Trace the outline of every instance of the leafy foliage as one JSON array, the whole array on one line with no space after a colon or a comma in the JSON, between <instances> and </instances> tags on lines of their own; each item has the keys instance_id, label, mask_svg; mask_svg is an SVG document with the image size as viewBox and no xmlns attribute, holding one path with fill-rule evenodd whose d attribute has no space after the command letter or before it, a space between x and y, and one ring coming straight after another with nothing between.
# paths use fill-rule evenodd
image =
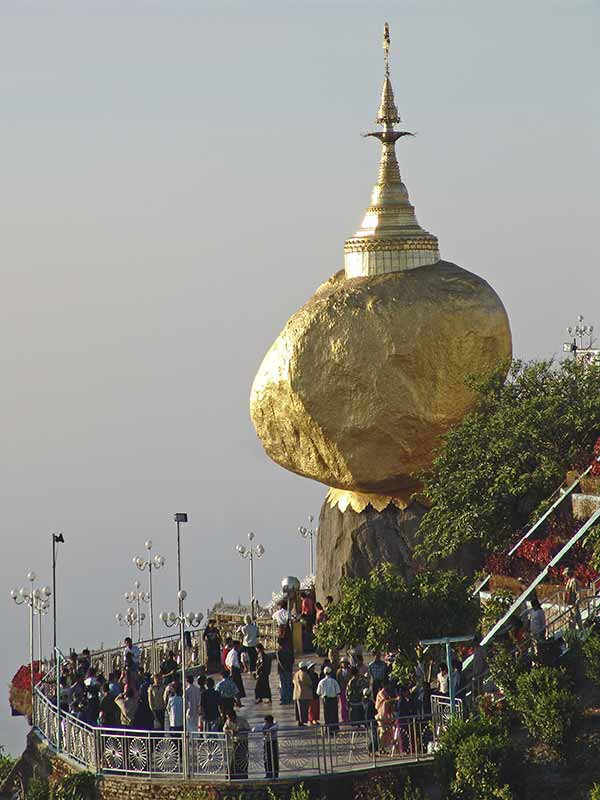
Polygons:
<instances>
[{"instance_id":1,"label":"leafy foliage","mask_svg":"<svg viewBox=\"0 0 600 800\"><path fill-rule=\"evenodd\" d=\"M15 759L5 754L4 747L0 745L0 784L5 779L15 763Z\"/></svg>"},{"instance_id":2,"label":"leafy foliage","mask_svg":"<svg viewBox=\"0 0 600 800\"><path fill-rule=\"evenodd\" d=\"M493 649L489 663L490 674L495 685L502 690L505 697L510 700L514 697L517 691L517 682L520 675L524 674L525 668L521 658L516 658L514 654L500 644Z\"/></svg>"},{"instance_id":3,"label":"leafy foliage","mask_svg":"<svg viewBox=\"0 0 600 800\"><path fill-rule=\"evenodd\" d=\"M50 800L50 789L48 781L34 774L28 783L26 793L26 800Z\"/></svg>"},{"instance_id":4,"label":"leafy foliage","mask_svg":"<svg viewBox=\"0 0 600 800\"><path fill-rule=\"evenodd\" d=\"M522 721L530 735L553 750L560 755L568 741L575 720L577 699L570 687L568 676L565 670L551 667L539 667L516 677L516 694L510 701L512 707L520 714Z\"/></svg>"},{"instance_id":5,"label":"leafy foliage","mask_svg":"<svg viewBox=\"0 0 600 800\"><path fill-rule=\"evenodd\" d=\"M585 661L585 671L586 677L600 687L600 635L597 633L592 633L583 643L581 647Z\"/></svg>"},{"instance_id":6,"label":"leafy foliage","mask_svg":"<svg viewBox=\"0 0 600 800\"><path fill-rule=\"evenodd\" d=\"M68 775L59 781L53 788L52 796L52 800L96 800L97 796L97 785L96 776L89 772L79 772Z\"/></svg>"},{"instance_id":7,"label":"leafy foliage","mask_svg":"<svg viewBox=\"0 0 600 800\"><path fill-rule=\"evenodd\" d=\"M482 633L487 633L493 626L497 622L513 603L514 597L512 593L505 589L498 589L493 592L490 598L485 604L482 609L480 626Z\"/></svg>"},{"instance_id":8,"label":"leafy foliage","mask_svg":"<svg viewBox=\"0 0 600 800\"><path fill-rule=\"evenodd\" d=\"M589 800L600 800L600 784L595 784L591 787L590 791Z\"/></svg>"},{"instance_id":9,"label":"leafy foliage","mask_svg":"<svg viewBox=\"0 0 600 800\"><path fill-rule=\"evenodd\" d=\"M363 780L355 781L353 785L352 800L427 800L428 794L421 788L413 784L410 777L404 778L397 773L389 771L369 775Z\"/></svg>"},{"instance_id":10,"label":"leafy foliage","mask_svg":"<svg viewBox=\"0 0 600 800\"><path fill-rule=\"evenodd\" d=\"M508 767L512 750L508 730L497 721L484 717L474 717L466 721L454 717L441 738L435 757L436 768L447 797L458 800L512 800L513 796L507 781Z\"/></svg>"},{"instance_id":11,"label":"leafy foliage","mask_svg":"<svg viewBox=\"0 0 600 800\"><path fill-rule=\"evenodd\" d=\"M317 643L324 649L333 647L342 648L362 643L371 651L397 650L404 657L411 658L420 639L441 635L471 633L476 629L479 612L478 602L471 597L467 579L451 571L423 572L408 582L393 565L386 563L375 568L368 578L344 579L340 593L341 599L332 609L327 620L317 629Z\"/></svg>"},{"instance_id":12,"label":"leafy foliage","mask_svg":"<svg viewBox=\"0 0 600 800\"><path fill-rule=\"evenodd\" d=\"M447 434L429 473L423 476L426 494L433 506L421 523L419 552L427 557L436 558L451 555L468 542L479 542L485 551L503 548L529 520L532 514L560 484L569 468L587 463L600 428L600 365L584 365L572 359L557 364L547 361L525 363L515 360L506 379L504 369L471 380L471 384L479 397L478 407Z\"/></svg>"}]
</instances>

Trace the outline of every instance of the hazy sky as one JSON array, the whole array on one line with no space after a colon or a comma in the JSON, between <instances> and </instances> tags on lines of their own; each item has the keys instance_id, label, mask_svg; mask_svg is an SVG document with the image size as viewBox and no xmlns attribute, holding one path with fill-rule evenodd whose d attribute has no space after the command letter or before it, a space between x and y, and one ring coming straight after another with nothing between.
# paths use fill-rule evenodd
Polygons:
<instances>
[{"instance_id":1,"label":"hazy sky","mask_svg":"<svg viewBox=\"0 0 600 800\"><path fill-rule=\"evenodd\" d=\"M188 511L191 520L184 533L184 582L192 605L203 610L220 596L247 596L247 565L233 550L251 528L268 551L257 567L260 599L266 599L284 574L306 574L306 545L295 531L308 513L318 514L325 488L282 471L263 455L248 417L248 392L263 355L290 315L342 264L343 240L357 228L377 172L378 144L359 135L373 127L382 76L381 26L387 18L392 30L392 79L405 126L420 135L399 145L400 164L421 224L439 237L442 256L486 277L504 300L511 320L517 354L532 358L561 350L564 327L580 313L599 325L598 243L600 164L600 4L595 0L507 2L467 1L263 2L2 0L0 7L0 184L2 439L0 486L4 551L1 561L3 654L0 665L3 686L27 656L27 613L7 598L32 567L46 583L50 578L50 531L64 531L60 568L60 643L64 649L114 641L124 633L113 620L136 576L131 560L150 536L169 567L157 576L157 609L174 607L174 511ZM15 753L23 743L24 725L7 719L7 702L0 702L0 739Z\"/></svg>"}]
</instances>

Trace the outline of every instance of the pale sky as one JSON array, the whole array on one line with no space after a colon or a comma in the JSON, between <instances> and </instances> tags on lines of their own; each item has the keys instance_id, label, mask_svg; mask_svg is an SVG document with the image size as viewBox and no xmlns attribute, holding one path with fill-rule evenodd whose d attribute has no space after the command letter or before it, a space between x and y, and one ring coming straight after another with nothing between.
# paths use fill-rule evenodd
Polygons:
<instances>
[{"instance_id":1,"label":"pale sky","mask_svg":"<svg viewBox=\"0 0 600 800\"><path fill-rule=\"evenodd\" d=\"M232 600L248 594L247 564L233 550L251 528L268 551L257 567L260 599L266 600L284 575L307 573L307 548L295 531L309 513L318 514L326 488L277 468L264 455L248 418L248 392L263 355L290 315L342 264L343 240L357 229L377 173L378 144L359 135L373 128L382 76L381 28L387 18L392 34L392 79L404 125L419 136L399 144L399 162L422 226L439 236L442 257L484 276L500 294L509 314L518 356L545 356L561 351L565 327L579 314L600 325L597 244L600 172L600 4L595 0L509 2L421 0L342 2L114 0L4 0L0 6L0 125L2 144L0 193L2 426L1 497L4 556L0 563L3 627L2 686L28 657L26 610L14 607L7 594L31 569L50 582L50 532L65 533L60 565L59 642L65 650L115 641L125 633L113 620L136 576L131 560L149 536L169 563L157 577L157 611L175 606L174 511L187 511L191 520L184 533L184 582L191 606L204 610L222 595ZM0 702L0 739L15 753L23 749L25 726L8 718L7 700Z\"/></svg>"}]
</instances>

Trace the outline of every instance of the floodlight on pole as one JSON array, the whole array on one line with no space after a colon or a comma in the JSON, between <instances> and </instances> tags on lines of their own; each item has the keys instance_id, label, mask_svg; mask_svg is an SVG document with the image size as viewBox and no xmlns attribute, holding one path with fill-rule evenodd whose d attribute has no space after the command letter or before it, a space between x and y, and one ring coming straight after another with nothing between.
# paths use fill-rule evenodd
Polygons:
<instances>
[{"instance_id":1,"label":"floodlight on pole","mask_svg":"<svg viewBox=\"0 0 600 800\"><path fill-rule=\"evenodd\" d=\"M313 543L318 531L318 527L313 529L314 516L312 514L308 516L309 527L299 526L298 531L301 536L309 541L309 575L313 577L315 573L314 566L314 545Z\"/></svg>"}]
</instances>

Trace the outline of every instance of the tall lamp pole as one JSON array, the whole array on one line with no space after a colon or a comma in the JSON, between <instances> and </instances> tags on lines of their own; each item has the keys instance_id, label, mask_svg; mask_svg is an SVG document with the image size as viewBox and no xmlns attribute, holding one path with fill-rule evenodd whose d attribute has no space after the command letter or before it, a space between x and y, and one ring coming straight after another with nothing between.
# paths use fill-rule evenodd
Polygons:
<instances>
[{"instance_id":1,"label":"tall lamp pole","mask_svg":"<svg viewBox=\"0 0 600 800\"><path fill-rule=\"evenodd\" d=\"M14 602L18 605L26 604L29 608L29 639L30 661L30 671L32 702L32 720L34 717L34 697L33 697L35 677L34 664L34 613L36 606L47 599L51 594L51 589L48 587L44 587L40 590L34 588L34 583L37 577L35 572L31 571L26 575L31 587L22 587L18 590L12 588L10 595Z\"/></svg>"},{"instance_id":2,"label":"tall lamp pole","mask_svg":"<svg viewBox=\"0 0 600 800\"><path fill-rule=\"evenodd\" d=\"M150 630L151 642L151 671L155 672L157 667L156 662L154 625L153 604L153 569L161 569L165 564L165 558L159 555L151 556L151 552L153 544L151 540L145 541L145 547L148 552L148 558L134 557L133 562L137 568L141 571L148 569L149 583L149 589L148 593L149 599Z\"/></svg>"},{"instance_id":3,"label":"tall lamp pole","mask_svg":"<svg viewBox=\"0 0 600 800\"><path fill-rule=\"evenodd\" d=\"M308 516L309 527L299 526L298 531L302 537L309 540L309 567L310 571L308 575L312 576L315 574L314 565L314 548L313 541L318 529L313 527L314 518L313 514Z\"/></svg>"},{"instance_id":4,"label":"tall lamp pole","mask_svg":"<svg viewBox=\"0 0 600 800\"><path fill-rule=\"evenodd\" d=\"M255 534L251 531L248 535L248 539L250 543L249 547L239 544L237 545L236 550L241 557L249 560L250 566L250 595L251 619L255 620L255 605L254 582L254 558L261 558L265 552L265 548L260 544L254 545Z\"/></svg>"},{"instance_id":5,"label":"tall lamp pole","mask_svg":"<svg viewBox=\"0 0 600 800\"><path fill-rule=\"evenodd\" d=\"M199 612L198 613L190 612L184 616L184 601L187 596L187 591L180 589L177 596L179 613L162 611L159 617L167 627L172 627L179 624L180 632L180 648L181 656L180 661L182 692L182 716L183 720L182 743L182 769L184 778L189 777L188 758L188 749L186 709L186 688L185 684L186 674L185 641L185 628L186 624L194 628L199 627L203 618L203 614Z\"/></svg>"},{"instance_id":6,"label":"tall lamp pole","mask_svg":"<svg viewBox=\"0 0 600 800\"><path fill-rule=\"evenodd\" d=\"M64 538L62 533L57 534L52 534L52 585L53 607L53 657L56 658L57 636L57 613L56 572L56 566L57 560L56 545L60 543L64 543Z\"/></svg>"},{"instance_id":7,"label":"tall lamp pole","mask_svg":"<svg viewBox=\"0 0 600 800\"><path fill-rule=\"evenodd\" d=\"M57 545L64 542L64 538L62 533L52 533L52 586L53 608L53 619L52 658L54 659L55 671L55 691L57 714L57 749L60 753L61 745L61 734L62 730L60 718L60 660L57 650L57 603L56 580Z\"/></svg>"},{"instance_id":8,"label":"tall lamp pole","mask_svg":"<svg viewBox=\"0 0 600 800\"><path fill-rule=\"evenodd\" d=\"M133 627L138 621L138 612L132 607L128 607L124 616L120 611L115 614L116 621L121 625L127 625L129 629L129 638L133 639ZM142 621L145 619L145 614L141 613Z\"/></svg>"},{"instance_id":9,"label":"tall lamp pole","mask_svg":"<svg viewBox=\"0 0 600 800\"><path fill-rule=\"evenodd\" d=\"M137 579L134 583L134 590L126 592L124 595L126 602L131 603L135 602L137 606L137 641L140 642L142 637L141 634L141 629L142 623L145 619L145 614L142 613L141 609L142 603L150 603L150 594L141 590L141 583Z\"/></svg>"},{"instance_id":10,"label":"tall lamp pole","mask_svg":"<svg viewBox=\"0 0 600 800\"><path fill-rule=\"evenodd\" d=\"M187 513L176 513L174 516L174 520L176 524L177 540L177 562L178 584L178 592L181 592L182 588L181 581L181 555L180 532L180 524L189 522Z\"/></svg>"}]
</instances>

